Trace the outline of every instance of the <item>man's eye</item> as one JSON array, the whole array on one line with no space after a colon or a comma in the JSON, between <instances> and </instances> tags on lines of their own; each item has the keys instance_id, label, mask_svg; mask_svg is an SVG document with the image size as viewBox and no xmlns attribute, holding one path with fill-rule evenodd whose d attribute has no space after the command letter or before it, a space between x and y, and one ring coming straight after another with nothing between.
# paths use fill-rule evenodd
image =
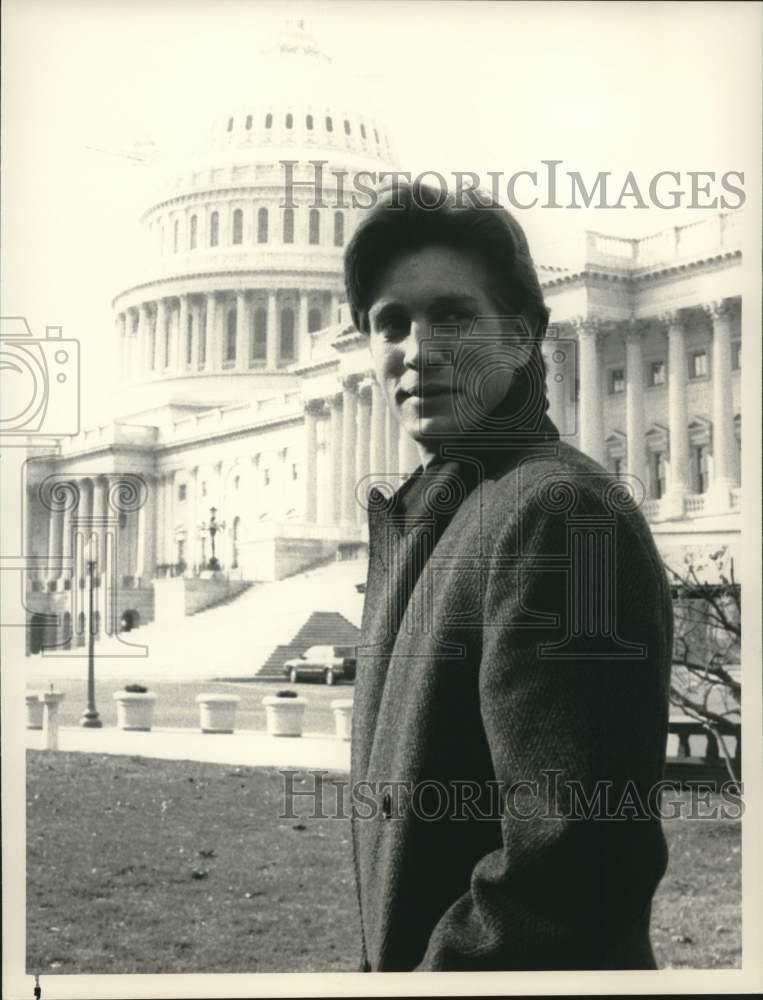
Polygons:
<instances>
[{"instance_id":1,"label":"man's eye","mask_svg":"<svg viewBox=\"0 0 763 1000\"><path fill-rule=\"evenodd\" d=\"M403 317L391 317L382 321L378 327L379 332L387 339L397 339L406 335L408 328L408 321Z\"/></svg>"}]
</instances>

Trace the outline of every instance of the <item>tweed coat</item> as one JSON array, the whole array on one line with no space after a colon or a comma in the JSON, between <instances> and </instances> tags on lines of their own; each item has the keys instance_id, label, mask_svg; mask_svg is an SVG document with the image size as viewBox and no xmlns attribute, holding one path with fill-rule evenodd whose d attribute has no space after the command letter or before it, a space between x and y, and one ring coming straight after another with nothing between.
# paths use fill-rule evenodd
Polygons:
<instances>
[{"instance_id":1,"label":"tweed coat","mask_svg":"<svg viewBox=\"0 0 763 1000\"><path fill-rule=\"evenodd\" d=\"M538 433L491 443L445 446L438 459L409 478L390 498L373 490L369 506L369 564L355 687L351 758L352 834L364 971L655 968L649 933L651 898L667 864L666 842L649 791L662 777L667 733L668 689L673 633L671 598L666 574L644 517L601 466L562 440L545 414Z\"/></svg>"}]
</instances>

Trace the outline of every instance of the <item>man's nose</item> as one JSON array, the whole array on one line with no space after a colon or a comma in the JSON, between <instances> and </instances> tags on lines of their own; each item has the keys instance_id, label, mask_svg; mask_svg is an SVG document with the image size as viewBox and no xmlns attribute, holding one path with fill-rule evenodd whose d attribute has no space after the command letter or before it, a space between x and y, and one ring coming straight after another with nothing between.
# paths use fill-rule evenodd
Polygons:
<instances>
[{"instance_id":1,"label":"man's nose","mask_svg":"<svg viewBox=\"0 0 763 1000\"><path fill-rule=\"evenodd\" d=\"M417 368L419 364L420 350L422 340L428 336L428 325L422 321L413 320L411 323L408 336L405 342L404 359L406 366Z\"/></svg>"}]
</instances>

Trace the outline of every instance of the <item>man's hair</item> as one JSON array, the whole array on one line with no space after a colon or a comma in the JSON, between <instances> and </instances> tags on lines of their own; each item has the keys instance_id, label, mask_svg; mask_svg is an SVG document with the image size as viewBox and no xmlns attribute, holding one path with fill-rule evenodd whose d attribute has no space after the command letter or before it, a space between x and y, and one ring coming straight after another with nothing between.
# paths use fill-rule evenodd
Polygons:
<instances>
[{"instance_id":1,"label":"man's hair","mask_svg":"<svg viewBox=\"0 0 763 1000\"><path fill-rule=\"evenodd\" d=\"M549 316L523 229L507 210L480 193L479 198L456 200L454 196L419 183L402 182L380 191L378 201L359 225L345 251L344 270L347 297L354 325L359 332L370 333L369 314L382 275L396 257L433 245L447 245L473 254L484 263L487 289L502 315L524 317L531 335L538 345L544 334Z\"/></svg>"}]
</instances>

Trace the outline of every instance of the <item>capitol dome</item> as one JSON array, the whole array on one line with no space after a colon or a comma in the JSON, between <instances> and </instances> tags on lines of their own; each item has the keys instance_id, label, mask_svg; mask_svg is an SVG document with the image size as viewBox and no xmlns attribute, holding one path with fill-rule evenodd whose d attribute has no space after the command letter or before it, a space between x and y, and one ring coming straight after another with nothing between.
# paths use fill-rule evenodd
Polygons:
<instances>
[{"instance_id":1,"label":"capitol dome","mask_svg":"<svg viewBox=\"0 0 763 1000\"><path fill-rule=\"evenodd\" d=\"M139 276L113 300L119 339L118 364L122 383L140 387L147 407L178 399L219 402L250 397L294 382L293 370L311 360L314 332L336 323L343 291L342 258L344 248L364 209L352 205L353 176L362 170L374 174L395 168L387 128L370 110L357 88L340 76L303 21L290 22L260 53L254 68L252 93L230 105L214 118L191 156L166 174L141 219L146 246Z\"/></svg>"}]
</instances>

